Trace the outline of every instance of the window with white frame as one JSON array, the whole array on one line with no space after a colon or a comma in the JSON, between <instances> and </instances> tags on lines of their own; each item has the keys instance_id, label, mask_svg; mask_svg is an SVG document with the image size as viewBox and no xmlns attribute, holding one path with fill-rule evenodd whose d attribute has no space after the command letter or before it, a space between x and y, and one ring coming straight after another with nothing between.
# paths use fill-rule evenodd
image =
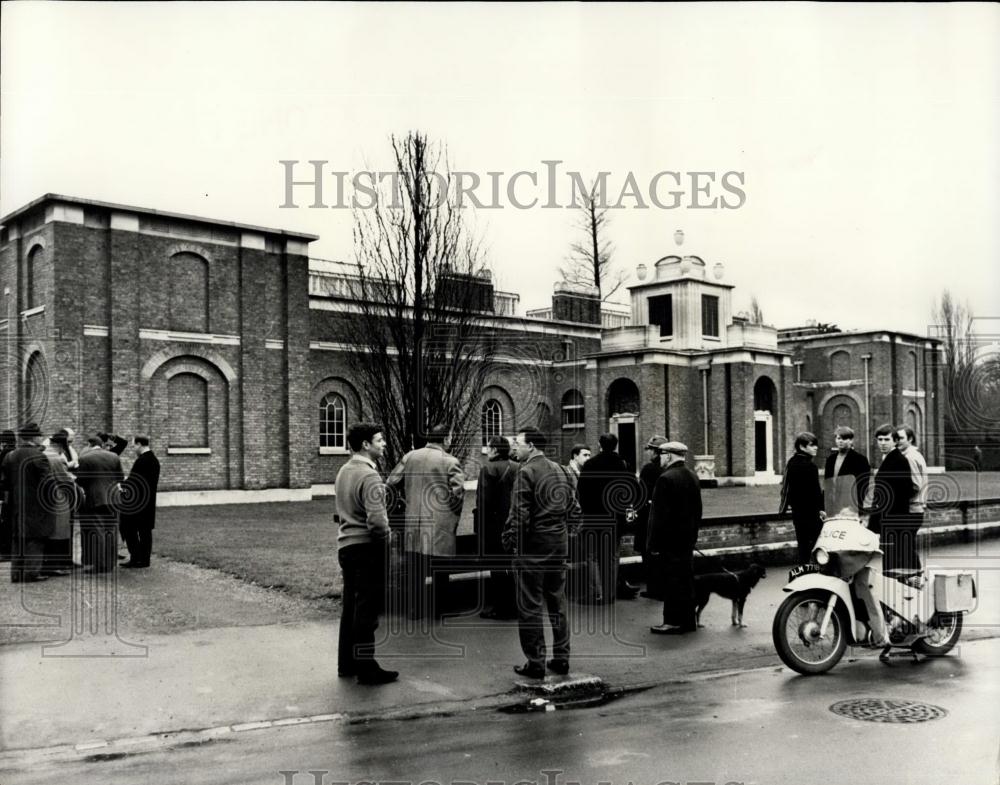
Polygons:
<instances>
[{"instance_id":1,"label":"window with white frame","mask_svg":"<svg viewBox=\"0 0 1000 785\"><path fill-rule=\"evenodd\" d=\"M482 443L483 447L488 446L490 439L494 437L503 435L503 412L502 407L499 401L495 399L489 399L482 405Z\"/></svg>"},{"instance_id":2,"label":"window with white frame","mask_svg":"<svg viewBox=\"0 0 1000 785\"><path fill-rule=\"evenodd\" d=\"M584 400L582 395L578 390L570 390L563 396L562 405L562 425L563 429L581 429L585 427L585 417Z\"/></svg>"},{"instance_id":3,"label":"window with white frame","mask_svg":"<svg viewBox=\"0 0 1000 785\"><path fill-rule=\"evenodd\" d=\"M343 397L333 392L324 397L320 403L319 432L321 451L346 451L346 404Z\"/></svg>"}]
</instances>

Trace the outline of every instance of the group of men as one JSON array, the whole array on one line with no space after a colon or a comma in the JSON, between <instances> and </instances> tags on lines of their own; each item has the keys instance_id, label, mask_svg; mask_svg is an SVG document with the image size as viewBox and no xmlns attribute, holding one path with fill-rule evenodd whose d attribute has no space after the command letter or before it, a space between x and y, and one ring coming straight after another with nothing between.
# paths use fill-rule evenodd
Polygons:
<instances>
[{"instance_id":1,"label":"group of men","mask_svg":"<svg viewBox=\"0 0 1000 785\"><path fill-rule=\"evenodd\" d=\"M73 429L60 429L45 439L39 426L34 422L23 425L16 434L6 430L0 437L0 560L11 560L11 582L37 582L68 574L77 567L86 572L105 573L115 569L119 531L127 546L129 557L123 568L148 568L150 563L160 465L146 436L136 435L132 441L135 459L126 479L120 457L129 443L118 435L101 432L89 438L78 454ZM80 540L79 562L74 560L73 528L79 526Z\"/></svg>"},{"instance_id":2,"label":"group of men","mask_svg":"<svg viewBox=\"0 0 1000 785\"><path fill-rule=\"evenodd\" d=\"M575 553L588 571L595 562L597 575L589 579L592 601L611 601L634 589L618 577L618 546L628 518L641 519L640 546L649 573L661 577L656 596L664 601L662 623L650 628L657 634L682 634L696 630L692 559L702 512L699 481L684 464L686 445L655 437L646 445L652 456L639 484L617 452L614 434L600 436L601 452L592 458L586 445L576 445L568 467L546 458L547 437L535 428L518 432L512 447L503 436L491 439L479 477L474 518L483 558L493 567L487 589L486 618L517 618L520 643L527 662L513 669L525 678L543 678L547 671L562 675L569 672L570 640L566 608L567 559ZM383 482L377 466L386 446L380 425L360 423L351 426L346 437L353 455L337 474L338 556L344 578L343 615L340 624L338 674L365 684L383 684L397 679L398 672L382 668L375 659L375 632L385 601L391 509L404 508L402 542L406 571L407 616L439 612L447 573L433 569L435 557L453 555L464 493L464 476L459 461L444 449L446 429L432 428L425 447L408 452ZM552 633L551 657L546 656L545 629L547 621Z\"/></svg>"},{"instance_id":3,"label":"group of men","mask_svg":"<svg viewBox=\"0 0 1000 785\"><path fill-rule=\"evenodd\" d=\"M917 532L922 524L925 510L928 481L927 463L916 445L916 434L910 426L885 424L875 430L880 462L873 466L864 455L854 449L854 431L844 425L835 430L835 448L825 461L822 486L812 460L818 453L818 439L807 431L796 436L795 452L788 462L784 475L780 513L791 509L801 562L808 562L822 526L827 517L847 515L856 517L871 530L879 534L884 557L883 566L885 571L919 572L921 564L917 542Z\"/></svg>"}]
</instances>

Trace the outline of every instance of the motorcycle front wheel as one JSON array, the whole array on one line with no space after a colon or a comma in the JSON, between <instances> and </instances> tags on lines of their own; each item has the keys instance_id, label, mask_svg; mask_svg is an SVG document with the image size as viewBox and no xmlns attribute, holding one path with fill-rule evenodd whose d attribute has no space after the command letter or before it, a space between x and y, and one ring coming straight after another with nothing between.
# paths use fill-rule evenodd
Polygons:
<instances>
[{"instance_id":1,"label":"motorcycle front wheel","mask_svg":"<svg viewBox=\"0 0 1000 785\"><path fill-rule=\"evenodd\" d=\"M913 651L926 656L943 656L952 650L959 640L963 626L963 613L942 614L938 613L929 625L929 635L914 642L911 647Z\"/></svg>"},{"instance_id":2,"label":"motorcycle front wheel","mask_svg":"<svg viewBox=\"0 0 1000 785\"><path fill-rule=\"evenodd\" d=\"M800 674L813 675L824 673L834 667L840 660L847 646L847 640L844 619L839 610L835 608L824 636L820 639L819 631L830 596L829 592L814 590L791 594L779 607L772 626L772 637L778 654L784 664Z\"/></svg>"}]
</instances>

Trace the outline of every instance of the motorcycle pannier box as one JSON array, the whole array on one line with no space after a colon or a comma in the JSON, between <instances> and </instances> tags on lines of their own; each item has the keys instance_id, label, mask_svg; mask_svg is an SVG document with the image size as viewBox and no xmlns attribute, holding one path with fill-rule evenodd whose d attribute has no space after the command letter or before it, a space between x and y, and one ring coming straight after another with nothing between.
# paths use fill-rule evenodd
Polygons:
<instances>
[{"instance_id":1,"label":"motorcycle pannier box","mask_svg":"<svg viewBox=\"0 0 1000 785\"><path fill-rule=\"evenodd\" d=\"M939 612L955 612L970 611L974 608L975 590L973 575L969 573L959 574L939 574L935 576L934 587L935 609Z\"/></svg>"}]
</instances>

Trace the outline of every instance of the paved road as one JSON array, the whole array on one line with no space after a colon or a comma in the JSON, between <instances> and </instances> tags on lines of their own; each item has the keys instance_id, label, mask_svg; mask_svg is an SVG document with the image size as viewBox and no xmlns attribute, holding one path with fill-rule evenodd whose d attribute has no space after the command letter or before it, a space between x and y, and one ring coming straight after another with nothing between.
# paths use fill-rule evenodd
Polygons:
<instances>
[{"instance_id":1,"label":"paved road","mask_svg":"<svg viewBox=\"0 0 1000 785\"><path fill-rule=\"evenodd\" d=\"M869 659L846 664L824 677L799 677L782 668L758 669L724 677L702 678L649 690L599 707L541 713L466 712L456 716L350 725L338 722L246 732L214 742L107 759L62 762L42 759L0 774L3 785L49 785L54 782L118 784L153 783L279 785L384 782L589 784L594 783L769 783L795 785L883 785L890 782L911 785L996 785L998 778L998 732L1000 728L1000 640L964 644L956 656L917 664L902 661L887 667ZM943 717L922 723L896 724L865 722L832 714L830 704L852 698L926 702L947 712Z\"/></svg>"},{"instance_id":2,"label":"paved road","mask_svg":"<svg viewBox=\"0 0 1000 785\"><path fill-rule=\"evenodd\" d=\"M521 660L515 625L480 621L475 614L424 630L401 626L397 617L382 627L388 636L379 657L404 673L399 683L373 691L336 677L336 621L202 630L167 636L139 635L128 641L98 638L73 641L92 653L115 653L119 656L61 657L64 647L44 651L37 643L0 646L0 748L15 749L128 738L183 729L198 729L256 721L288 720L336 712L352 716L396 710L445 711L511 690L515 679L509 668ZM613 616L594 615L594 609L574 605L574 671L592 672L614 686L656 683L729 669L748 669L778 665L770 634L771 621L783 595L785 569L773 569L753 593L746 609L747 629L730 627L728 603L715 598L704 613L705 629L680 639L649 636L648 626L658 621L659 606L648 599L617 603ZM1000 628L1000 559L975 556L972 546L953 546L934 552L935 563L976 568L982 604L968 619L963 641L996 635ZM134 644L146 647L142 657L121 656L135 653Z\"/></svg>"}]
</instances>

